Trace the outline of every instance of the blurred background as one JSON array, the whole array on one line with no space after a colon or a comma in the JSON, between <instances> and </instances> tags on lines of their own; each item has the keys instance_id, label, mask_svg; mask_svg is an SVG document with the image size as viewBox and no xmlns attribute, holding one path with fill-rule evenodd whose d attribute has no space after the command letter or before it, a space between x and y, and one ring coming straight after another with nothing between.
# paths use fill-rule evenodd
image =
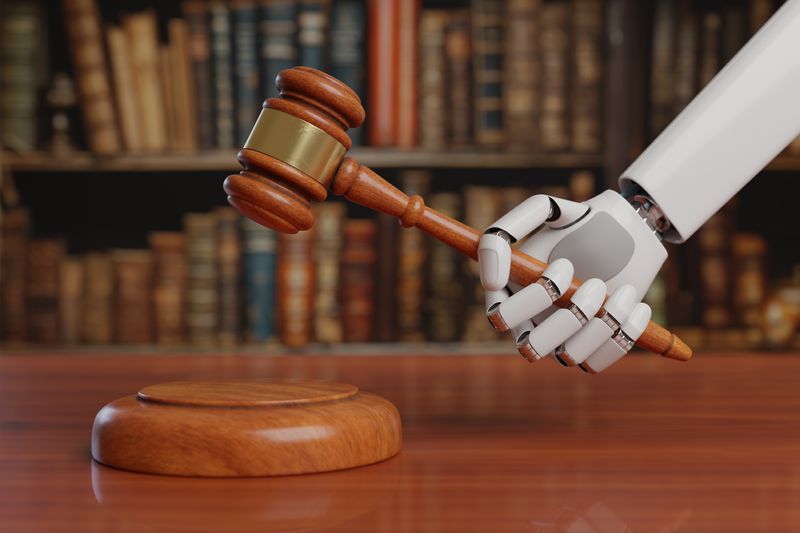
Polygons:
<instances>
[{"instance_id":1,"label":"blurred background","mask_svg":"<svg viewBox=\"0 0 800 533\"><path fill-rule=\"evenodd\" d=\"M781 3L768 0L397 0L65 1L4 0L0 6L0 136L0 221L0 319L3 347L53 348L236 349L259 351L364 351L368 353L514 351L512 342L493 333L487 323L476 265L416 230L402 230L395 221L333 198L318 207L315 230L293 236L279 235L246 221L226 205L221 181L239 168L236 159L266 97L276 96L274 80L280 70L299 64L327 70L363 96L367 123L351 133L356 145L351 154L409 193L422 193L428 204L481 230L530 194L545 193L582 201L615 184L620 173L761 26ZM800 349L800 249L796 245L797 222L789 221L800 187L800 142L796 142L685 244L670 247L670 258L646 298L654 310L654 320L672 328L697 350Z\"/></svg>"}]
</instances>

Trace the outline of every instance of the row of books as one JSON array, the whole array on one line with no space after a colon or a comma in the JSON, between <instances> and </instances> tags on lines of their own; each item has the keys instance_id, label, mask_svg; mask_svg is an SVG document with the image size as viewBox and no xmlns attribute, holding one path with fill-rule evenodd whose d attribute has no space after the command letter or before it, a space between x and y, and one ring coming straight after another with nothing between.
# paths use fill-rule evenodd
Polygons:
<instances>
[{"instance_id":1,"label":"row of books","mask_svg":"<svg viewBox=\"0 0 800 533\"><path fill-rule=\"evenodd\" d=\"M104 20L96 0L63 0L64 21L89 149L98 153L178 151L240 147L248 136L264 97L276 95L274 80L280 70L301 64L328 71L366 98L367 125L352 132L356 143L382 147L443 149L449 147L480 146L526 150L600 152L604 13L603 0L470 0L464 8L421 9L421 0L236 0L183 0L183 18L169 19L155 10L116 14L113 20ZM2 12L0 47L12 81L3 85L3 139L18 148L37 147L37 94L36 57L41 57L44 9L32 2L11 0Z\"/></svg>"},{"instance_id":2,"label":"row of books","mask_svg":"<svg viewBox=\"0 0 800 533\"><path fill-rule=\"evenodd\" d=\"M210 213L187 213L182 231L159 231L148 234L149 249L98 251L79 256L69 255L64 238L31 238L29 214L21 207L3 213L2 237L4 245L0 283L2 298L2 339L8 342L61 343L138 343L191 344L197 346L232 345L276 339L288 347L315 343L391 341L449 341L478 342L498 339L485 319L484 297L475 263L417 230L404 230L391 217L348 218L344 202L330 201L316 206L314 229L294 235L277 234L239 216L231 208L220 208ZM583 201L594 194L595 174L584 171L573 174L568 185L544 188L465 186L462 192L429 192L431 175L422 171L408 171L400 178L407 193L424 193L432 207L482 229L533 193L544 192Z\"/></svg>"}]
</instances>

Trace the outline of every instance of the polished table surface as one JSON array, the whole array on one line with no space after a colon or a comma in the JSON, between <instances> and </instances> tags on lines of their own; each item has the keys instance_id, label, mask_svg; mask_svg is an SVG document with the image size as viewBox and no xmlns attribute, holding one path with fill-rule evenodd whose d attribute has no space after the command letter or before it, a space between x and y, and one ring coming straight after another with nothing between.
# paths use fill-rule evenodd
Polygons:
<instances>
[{"instance_id":1,"label":"polished table surface","mask_svg":"<svg viewBox=\"0 0 800 533\"><path fill-rule=\"evenodd\" d=\"M599 533L695 531L800 531L800 356L699 354L687 364L644 355L631 356L603 375L591 376L544 361L532 366L513 356L326 356L6 354L0 355L0 531L153 531L542 532ZM376 465L334 473L266 479L194 479L140 475L93 464L89 450L92 419L102 404L156 382L210 377L307 378L350 382L395 402L404 420L404 447L399 456Z\"/></svg>"}]
</instances>

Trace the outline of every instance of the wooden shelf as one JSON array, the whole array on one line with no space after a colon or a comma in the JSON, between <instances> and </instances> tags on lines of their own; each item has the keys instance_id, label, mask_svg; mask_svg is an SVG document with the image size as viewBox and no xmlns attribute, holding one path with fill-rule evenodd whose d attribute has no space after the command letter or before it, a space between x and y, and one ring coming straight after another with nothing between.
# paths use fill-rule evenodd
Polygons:
<instances>
[{"instance_id":1,"label":"wooden shelf","mask_svg":"<svg viewBox=\"0 0 800 533\"><path fill-rule=\"evenodd\" d=\"M235 151L215 151L191 154L123 154L112 156L98 156L84 151L60 157L44 152L35 152L23 155L8 153L2 154L2 161L5 167L12 172L231 172L239 170ZM598 168L603 165L603 156L599 154L546 153L542 154L469 151L448 151L436 152L417 150L404 151L368 148L354 148L349 154L363 164L378 169L406 168L453 169L469 168L508 169L545 168L549 169Z\"/></svg>"}]
</instances>

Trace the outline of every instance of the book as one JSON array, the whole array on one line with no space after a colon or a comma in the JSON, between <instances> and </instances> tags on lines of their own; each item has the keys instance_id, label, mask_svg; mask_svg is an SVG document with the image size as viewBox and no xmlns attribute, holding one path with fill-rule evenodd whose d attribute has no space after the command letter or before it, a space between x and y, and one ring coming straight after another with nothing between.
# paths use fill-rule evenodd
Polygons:
<instances>
[{"instance_id":1,"label":"book","mask_svg":"<svg viewBox=\"0 0 800 533\"><path fill-rule=\"evenodd\" d=\"M542 64L541 79L540 141L543 149L549 151L560 151L568 149L571 141L568 103L570 62L569 58L570 28L570 4L564 1L544 2L541 7L540 20L539 43Z\"/></svg>"},{"instance_id":2,"label":"book","mask_svg":"<svg viewBox=\"0 0 800 533\"><path fill-rule=\"evenodd\" d=\"M397 282L395 290L397 333L397 340L407 342L420 342L425 340L424 314L425 296L425 274L424 270L427 259L427 248L424 233L412 228L400 228L397 237ZM402 190L410 196L417 194L424 196L430 187L431 176L430 172L421 170L407 170L401 174Z\"/></svg>"},{"instance_id":3,"label":"book","mask_svg":"<svg viewBox=\"0 0 800 533\"><path fill-rule=\"evenodd\" d=\"M650 133L652 137L656 136L667 126L674 116L675 66L676 49L675 45L676 27L676 17L675 2L671 0L657 0L655 5L653 18L652 63L650 85Z\"/></svg>"},{"instance_id":4,"label":"book","mask_svg":"<svg viewBox=\"0 0 800 533\"><path fill-rule=\"evenodd\" d=\"M402 0L373 0L368 5L369 32L368 41L370 51L367 70L368 74L367 129L369 146L388 147L395 146L397 142L397 118L400 111L398 105L398 72L397 65L398 59L399 31L395 5Z\"/></svg>"},{"instance_id":5,"label":"book","mask_svg":"<svg viewBox=\"0 0 800 533\"><path fill-rule=\"evenodd\" d=\"M2 340L13 342L24 342L28 337L27 304L27 251L30 226L30 215L27 209L19 207L4 210L0 219L0 236L2 247L2 253L0 257L0 297L2 325Z\"/></svg>"},{"instance_id":6,"label":"book","mask_svg":"<svg viewBox=\"0 0 800 533\"><path fill-rule=\"evenodd\" d=\"M674 106L672 112L673 117L681 112L695 96L697 91L698 20L694 10L687 0L679 4L679 22L677 30L674 75Z\"/></svg>"},{"instance_id":7,"label":"book","mask_svg":"<svg viewBox=\"0 0 800 533\"><path fill-rule=\"evenodd\" d=\"M730 267L732 223L735 200L730 202L706 222L698 231L696 240L698 252L696 256L699 286L696 291L701 305L700 320L708 330L720 330L730 327L733 323L733 316L731 311L732 293L732 272Z\"/></svg>"},{"instance_id":8,"label":"book","mask_svg":"<svg viewBox=\"0 0 800 533\"><path fill-rule=\"evenodd\" d=\"M455 249L431 238L429 244L427 268L427 339L436 342L456 342L462 337L464 299L464 290L461 278L462 257ZM445 215L458 220L460 216L462 198L459 193L441 192L430 195L430 207Z\"/></svg>"},{"instance_id":9,"label":"book","mask_svg":"<svg viewBox=\"0 0 800 533\"><path fill-rule=\"evenodd\" d=\"M153 292L154 314L154 332L155 340L158 344L169 345L183 344L186 340L187 276L186 251L186 235L182 232L157 231L149 234L148 240L154 256L154 273Z\"/></svg>"},{"instance_id":10,"label":"book","mask_svg":"<svg viewBox=\"0 0 800 533\"><path fill-rule=\"evenodd\" d=\"M298 32L297 39L299 47L299 59L301 65L327 71L327 55L330 8L330 0L299 0L298 15L297 21L298 25Z\"/></svg>"},{"instance_id":11,"label":"book","mask_svg":"<svg viewBox=\"0 0 800 533\"><path fill-rule=\"evenodd\" d=\"M420 18L419 43L419 104L418 109L419 143L422 148L440 150L447 146L447 98L445 36L445 32L448 20L448 11L437 9L423 10Z\"/></svg>"},{"instance_id":12,"label":"book","mask_svg":"<svg viewBox=\"0 0 800 533\"><path fill-rule=\"evenodd\" d=\"M721 64L724 65L734 57L746 42L749 36L748 26L744 6L740 4L725 4L722 9L721 52Z\"/></svg>"},{"instance_id":13,"label":"book","mask_svg":"<svg viewBox=\"0 0 800 533\"><path fill-rule=\"evenodd\" d=\"M126 151L133 152L140 152L144 148L141 119L137 101L136 88L129 50L129 43L124 30L120 27L111 24L106 30L106 40L109 52L112 79L117 113L119 121L122 143Z\"/></svg>"},{"instance_id":14,"label":"book","mask_svg":"<svg viewBox=\"0 0 800 533\"><path fill-rule=\"evenodd\" d=\"M450 11L445 36L446 64L446 77L449 83L448 90L448 105L446 109L447 123L447 135L449 144L455 147L463 147L471 144L473 139L472 84L472 47L471 43L469 11L462 9Z\"/></svg>"},{"instance_id":15,"label":"book","mask_svg":"<svg viewBox=\"0 0 800 533\"><path fill-rule=\"evenodd\" d=\"M0 145L9 147L17 151L31 150L37 147L39 136L38 120L39 104L38 100L43 70L41 66L46 63L44 42L44 20L40 5L36 3L9 0L0 4L0 63L4 67L0 79Z\"/></svg>"},{"instance_id":16,"label":"book","mask_svg":"<svg viewBox=\"0 0 800 533\"><path fill-rule=\"evenodd\" d=\"M184 226L186 233L186 252L188 265L187 286L187 301L186 324L189 343L201 346L215 345L218 339L219 323L219 269L217 253L217 220L213 213L189 213L184 216Z\"/></svg>"},{"instance_id":17,"label":"book","mask_svg":"<svg viewBox=\"0 0 800 533\"><path fill-rule=\"evenodd\" d=\"M233 57L230 12L226 3L219 0L211 1L210 14L210 35L213 88L213 112L216 136L216 148L225 149L235 148L235 120L233 76Z\"/></svg>"},{"instance_id":18,"label":"book","mask_svg":"<svg viewBox=\"0 0 800 533\"><path fill-rule=\"evenodd\" d=\"M278 93L275 82L280 71L293 67L298 62L297 37L297 0L261 0L261 9L260 35L261 41L261 69L263 76L261 87L262 95L266 97L277 97Z\"/></svg>"},{"instance_id":19,"label":"book","mask_svg":"<svg viewBox=\"0 0 800 533\"><path fill-rule=\"evenodd\" d=\"M344 222L344 240L341 254L342 306L342 316L344 325L344 341L349 342L368 342L373 340L375 308L375 271L377 255L376 241L377 235L377 225L373 219L351 219Z\"/></svg>"},{"instance_id":20,"label":"book","mask_svg":"<svg viewBox=\"0 0 800 533\"><path fill-rule=\"evenodd\" d=\"M214 210L214 214L217 219L217 244L216 242L219 287L219 334L218 338L221 344L228 346L237 344L241 337L241 314L242 302L241 295L242 247L240 233L241 215L231 207L221 207Z\"/></svg>"},{"instance_id":21,"label":"book","mask_svg":"<svg viewBox=\"0 0 800 533\"><path fill-rule=\"evenodd\" d=\"M209 6L207 2L201 1L183 1L182 6L186 21L189 39L188 48L192 69L192 83L191 90L194 95L195 110L194 114L197 126L197 132L196 141L201 149L209 149L214 147L216 142L214 119L214 106L212 92L213 87L212 76L210 33L209 22Z\"/></svg>"},{"instance_id":22,"label":"book","mask_svg":"<svg viewBox=\"0 0 800 533\"><path fill-rule=\"evenodd\" d=\"M720 66L721 52L721 18L718 12L712 11L704 14L702 21L702 29L701 50L699 66L699 87L705 87L713 78L719 70Z\"/></svg>"},{"instance_id":23,"label":"book","mask_svg":"<svg viewBox=\"0 0 800 533\"><path fill-rule=\"evenodd\" d=\"M315 236L313 229L295 234L278 234L277 297L277 318L279 338L286 347L303 347L313 340L313 302L315 294L315 268L313 255Z\"/></svg>"},{"instance_id":24,"label":"book","mask_svg":"<svg viewBox=\"0 0 800 533\"><path fill-rule=\"evenodd\" d=\"M169 46L163 44L158 46L158 62L159 78L163 107L164 136L166 140L165 145L165 150L176 151L177 117L174 96L174 81Z\"/></svg>"},{"instance_id":25,"label":"book","mask_svg":"<svg viewBox=\"0 0 800 533\"><path fill-rule=\"evenodd\" d=\"M244 274L246 309L246 328L247 340L251 342L263 342L275 337L276 273L276 234L272 231L247 218L242 218L242 225L244 252Z\"/></svg>"},{"instance_id":26,"label":"book","mask_svg":"<svg viewBox=\"0 0 800 533\"><path fill-rule=\"evenodd\" d=\"M471 16L473 45L474 117L474 133L475 141L478 145L496 147L504 143L503 97L504 27L505 21L503 0L471 0Z\"/></svg>"},{"instance_id":27,"label":"book","mask_svg":"<svg viewBox=\"0 0 800 533\"><path fill-rule=\"evenodd\" d=\"M174 18L168 21L169 49L169 59L172 78L173 93L172 98L175 116L174 150L185 152L195 152L198 148L198 119L196 111L196 95L194 91L192 57L190 47L190 30L186 20Z\"/></svg>"},{"instance_id":28,"label":"book","mask_svg":"<svg viewBox=\"0 0 800 533\"><path fill-rule=\"evenodd\" d=\"M164 91L160 82L164 74L161 68L156 12L150 10L125 15L121 21L126 34L137 103L137 111L141 121L141 136L142 146L145 151L163 151L169 147L166 114L164 102Z\"/></svg>"},{"instance_id":29,"label":"book","mask_svg":"<svg viewBox=\"0 0 800 533\"><path fill-rule=\"evenodd\" d=\"M63 257L60 266L59 281L58 310L60 325L59 342L63 344L78 344L81 340L81 319L83 312L83 300L84 266L83 261L77 257Z\"/></svg>"},{"instance_id":30,"label":"book","mask_svg":"<svg viewBox=\"0 0 800 533\"><path fill-rule=\"evenodd\" d=\"M27 248L27 302L29 337L30 341L52 344L58 343L60 334L59 305L60 266L66 251L66 243L60 238L38 238L30 241Z\"/></svg>"},{"instance_id":31,"label":"book","mask_svg":"<svg viewBox=\"0 0 800 533\"><path fill-rule=\"evenodd\" d=\"M314 255L316 274L316 283L314 305L314 334L317 342L326 343L340 343L343 339L343 324L340 306L340 281L343 239L343 229L346 213L346 206L341 202L331 202L314 205L317 237Z\"/></svg>"},{"instance_id":32,"label":"book","mask_svg":"<svg viewBox=\"0 0 800 533\"><path fill-rule=\"evenodd\" d=\"M398 0L396 7L398 29L397 60L396 64L397 72L396 78L397 82L396 146L401 149L409 149L417 145L418 139L418 126L416 109L418 109L418 36L420 5L421 0Z\"/></svg>"},{"instance_id":33,"label":"book","mask_svg":"<svg viewBox=\"0 0 800 533\"><path fill-rule=\"evenodd\" d=\"M130 343L143 344L152 343L154 339L153 328L152 302L153 276L153 260L152 253L148 250L120 250L111 251L114 281L114 338L117 343L126 344Z\"/></svg>"},{"instance_id":34,"label":"book","mask_svg":"<svg viewBox=\"0 0 800 533\"><path fill-rule=\"evenodd\" d=\"M568 198L573 201L578 202L584 202L595 196L597 179L594 173L588 170L579 170L570 174L568 184L569 193Z\"/></svg>"},{"instance_id":35,"label":"book","mask_svg":"<svg viewBox=\"0 0 800 533\"><path fill-rule=\"evenodd\" d=\"M109 253L91 252L84 257L84 271L85 277L83 285L84 292L83 297L84 309L81 324L81 337L83 341L92 344L110 344L113 340L113 318L114 314L113 297L113 280L112 265Z\"/></svg>"},{"instance_id":36,"label":"book","mask_svg":"<svg viewBox=\"0 0 800 533\"><path fill-rule=\"evenodd\" d=\"M365 77L364 69L365 57L365 6L361 0L336 0L331 7L330 60L330 73L349 87L358 95L364 95ZM354 146L362 144L363 127L359 127L348 131Z\"/></svg>"},{"instance_id":37,"label":"book","mask_svg":"<svg viewBox=\"0 0 800 533\"><path fill-rule=\"evenodd\" d=\"M749 17L749 30L751 35L757 32L772 15L774 11L773 0L750 0Z\"/></svg>"},{"instance_id":38,"label":"book","mask_svg":"<svg viewBox=\"0 0 800 533\"><path fill-rule=\"evenodd\" d=\"M122 149L103 43L103 37L99 11L95 0L63 0L65 25L86 133L90 150L100 154L115 154Z\"/></svg>"},{"instance_id":39,"label":"book","mask_svg":"<svg viewBox=\"0 0 800 533\"><path fill-rule=\"evenodd\" d=\"M573 0L573 55L571 85L572 89L571 130L572 138L571 147L574 152L599 153L602 147L602 103L604 16L604 2L600 0Z\"/></svg>"},{"instance_id":40,"label":"book","mask_svg":"<svg viewBox=\"0 0 800 533\"><path fill-rule=\"evenodd\" d=\"M503 79L503 113L505 120L506 146L514 150L529 150L539 148L539 111L540 60L538 36L538 18L541 5L540 0L511 0L507 3Z\"/></svg>"},{"instance_id":41,"label":"book","mask_svg":"<svg viewBox=\"0 0 800 533\"><path fill-rule=\"evenodd\" d=\"M737 233L733 235L731 244L733 261L733 304L735 312L737 325L750 330L759 330L762 323L762 310L766 301L768 288L766 267L768 246L764 236L752 233Z\"/></svg>"},{"instance_id":42,"label":"book","mask_svg":"<svg viewBox=\"0 0 800 533\"><path fill-rule=\"evenodd\" d=\"M397 336L396 320L397 310L396 296L397 272L398 234L400 227L396 218L383 213L378 213L377 217L378 231L378 240L377 247L378 251L377 268L379 282L376 288L376 324L375 328L376 342L393 342Z\"/></svg>"},{"instance_id":43,"label":"book","mask_svg":"<svg viewBox=\"0 0 800 533\"><path fill-rule=\"evenodd\" d=\"M240 146L244 144L249 135L255 120L259 113L261 101L259 97L259 61L257 44L258 32L258 13L255 0L237 0L232 3L232 30L234 50L234 65L236 120L236 145Z\"/></svg>"}]
</instances>

